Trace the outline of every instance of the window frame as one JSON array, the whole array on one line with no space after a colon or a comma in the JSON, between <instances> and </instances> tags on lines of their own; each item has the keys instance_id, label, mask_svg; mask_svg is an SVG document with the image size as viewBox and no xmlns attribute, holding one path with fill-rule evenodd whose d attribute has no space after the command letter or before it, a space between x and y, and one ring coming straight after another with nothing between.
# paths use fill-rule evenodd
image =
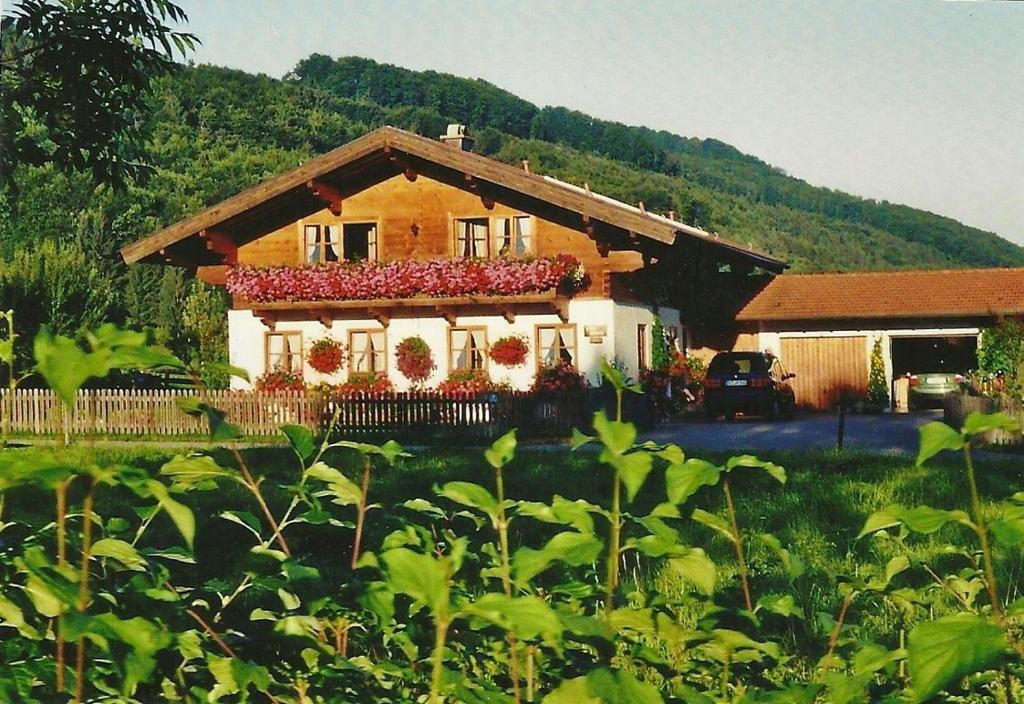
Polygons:
<instances>
[{"instance_id":1,"label":"window frame","mask_svg":"<svg viewBox=\"0 0 1024 704\"><path fill-rule=\"evenodd\" d=\"M650 363L650 335L648 331L648 323L638 323L636 327L637 368L639 372L649 369Z\"/></svg>"},{"instance_id":2,"label":"window frame","mask_svg":"<svg viewBox=\"0 0 1024 704\"><path fill-rule=\"evenodd\" d=\"M579 372L579 333L577 323L562 323L540 324L535 324L534 347L534 353L536 367L538 370L546 366L543 360L541 341L541 334L542 330L553 330L556 332L555 339L558 339L557 331L564 329L573 329L573 345L570 352L571 356L573 369Z\"/></svg>"},{"instance_id":3,"label":"window frame","mask_svg":"<svg viewBox=\"0 0 1024 704\"><path fill-rule=\"evenodd\" d=\"M274 370L278 367L273 366L270 361L271 355L271 339L274 337L297 337L298 341L297 350L288 352L290 356L298 355L298 360L297 369L291 367L287 370L291 373L298 373L300 378L304 378L305 359L304 342L302 330L268 330L264 332L264 371L269 372Z\"/></svg>"},{"instance_id":4,"label":"window frame","mask_svg":"<svg viewBox=\"0 0 1024 704\"><path fill-rule=\"evenodd\" d=\"M487 252L483 255L477 255L476 258L491 260L501 258L524 258L536 256L537 246L537 218L529 214L518 212L509 214L495 215L452 215L450 222L450 243L452 255L458 257L464 256L460 246L459 223L467 221L487 221L487 233L483 243ZM518 218L526 219L529 224L529 232L526 250L523 254L514 253L500 254L497 223L500 219L514 222Z\"/></svg>"},{"instance_id":5,"label":"window frame","mask_svg":"<svg viewBox=\"0 0 1024 704\"><path fill-rule=\"evenodd\" d=\"M300 232L301 260L306 266L328 263L341 263L350 261L347 256L345 245L345 227L353 225L372 226L374 234L372 247L368 247L368 252L373 253L367 260L376 262L380 260L380 220L359 218L351 220L337 220L329 222L304 222L300 224ZM309 242L309 231L315 229L318 237L322 237L329 227L336 230L339 238L336 244L337 252L333 252L335 247L324 239L314 244ZM320 259L314 262L309 259L309 249L314 246L319 250ZM326 259L327 248L331 246L332 254L337 259Z\"/></svg>"},{"instance_id":6,"label":"window frame","mask_svg":"<svg viewBox=\"0 0 1024 704\"><path fill-rule=\"evenodd\" d=\"M347 366L349 375L382 374L386 375L388 371L388 353L387 328L356 328L349 330L347 334L348 352L348 362ZM370 335L379 333L382 336L383 340L380 352L383 358L382 368L367 370L358 370L355 368L356 360L356 353L354 343L354 336L358 334L366 334L368 341ZM375 349L374 354L379 354Z\"/></svg>"},{"instance_id":7,"label":"window frame","mask_svg":"<svg viewBox=\"0 0 1024 704\"><path fill-rule=\"evenodd\" d=\"M483 347L480 351L481 363L479 370L485 373L488 373L489 358L488 353L489 347L488 330L486 326L480 325L471 325L467 326L448 326L448 370L449 374L458 371L464 371L477 370L471 366L465 369L455 367L456 351L454 345L454 337L456 332L465 332L467 335L467 342L472 339L472 334L475 330L483 332Z\"/></svg>"}]
</instances>

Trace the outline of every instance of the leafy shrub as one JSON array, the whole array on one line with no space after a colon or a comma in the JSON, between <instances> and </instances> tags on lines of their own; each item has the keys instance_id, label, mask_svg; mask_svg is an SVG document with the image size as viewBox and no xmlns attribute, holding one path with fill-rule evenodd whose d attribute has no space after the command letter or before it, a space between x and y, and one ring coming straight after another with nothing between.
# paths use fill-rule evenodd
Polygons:
<instances>
[{"instance_id":1,"label":"leafy shrub","mask_svg":"<svg viewBox=\"0 0 1024 704\"><path fill-rule=\"evenodd\" d=\"M429 345L420 336L411 336L401 341L396 348L397 368L405 377L416 384L421 384L427 380L436 367Z\"/></svg>"},{"instance_id":2,"label":"leafy shrub","mask_svg":"<svg viewBox=\"0 0 1024 704\"><path fill-rule=\"evenodd\" d=\"M866 397L866 404L871 410L879 411L889 406L889 394L882 352L882 341L880 337L875 339L872 351Z\"/></svg>"},{"instance_id":3,"label":"leafy shrub","mask_svg":"<svg viewBox=\"0 0 1024 704\"><path fill-rule=\"evenodd\" d=\"M983 329L980 336L978 348L979 371L988 376L993 376L1001 372L1003 376L1002 387L1006 392L1019 398L1024 398L1024 325L1012 318L1004 318L994 327Z\"/></svg>"},{"instance_id":4,"label":"leafy shrub","mask_svg":"<svg viewBox=\"0 0 1024 704\"><path fill-rule=\"evenodd\" d=\"M960 431L935 421L922 427L918 465L947 450L964 454L965 509L889 505L867 517L860 535L872 557L840 576L835 615L810 611L802 599L821 585L804 583L806 568L794 545L785 545L751 512L743 494L789 481L782 466L746 454L718 463L686 456L680 447L640 441L633 425L597 412L591 436L575 433L574 450L592 444L598 452L581 457L587 482L606 487L603 499L565 498L519 500L506 494L505 477L515 462L517 435L510 431L482 453L489 484L439 479L432 492L389 508L379 519L383 539L363 546L375 480L394 468L401 482L402 447L338 440L292 424L281 427L296 469L281 476L249 465L230 420L198 398L182 398L182 412L205 419L226 452L178 454L154 471L90 454L81 467L61 452L0 451L0 496L19 508L53 498L41 522L0 524L22 538L5 543L0 556L0 625L4 632L0 690L4 700L246 701L261 693L269 701L632 703L846 702L1013 701L1021 687L1022 610L995 559L1024 546L1024 495L1015 495L994 509L983 509L970 446L978 435L1013 426L1005 415L969 415ZM181 365L171 354L148 346L145 336L108 327L89 335L89 348L44 332L35 342L37 368L69 409L83 382L116 369ZM883 615L896 620L902 633L882 643L861 641L851 623ZM705 530L705 543L725 545L733 558L717 562L683 538L683 527ZM607 363L602 368L621 409L623 393L638 389ZM222 520L229 539L197 532L197 512ZM662 590L642 578L642 571L671 576L675 588ZM332 546L331 559L314 563L309 553L316 544ZM347 458L357 467L356 480L334 465ZM340 569L337 548L352 559Z\"/></svg>"}]
</instances>

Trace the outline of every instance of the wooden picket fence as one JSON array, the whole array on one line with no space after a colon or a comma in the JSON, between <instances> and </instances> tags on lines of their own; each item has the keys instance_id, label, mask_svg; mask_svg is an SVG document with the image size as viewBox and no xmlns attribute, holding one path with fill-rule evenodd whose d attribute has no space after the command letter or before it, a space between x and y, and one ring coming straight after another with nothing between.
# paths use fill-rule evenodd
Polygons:
<instances>
[{"instance_id":1,"label":"wooden picket fence","mask_svg":"<svg viewBox=\"0 0 1024 704\"><path fill-rule=\"evenodd\" d=\"M1024 403L1010 399L969 395L961 393L948 394L944 402L944 421L956 429L962 427L964 419L972 412L977 411L984 413L1003 412L1010 416L1020 429L1014 432L1002 431L991 431L985 434L985 440L989 443L999 445L1017 445L1024 444L1024 421Z\"/></svg>"},{"instance_id":2,"label":"wooden picket fence","mask_svg":"<svg viewBox=\"0 0 1024 704\"><path fill-rule=\"evenodd\" d=\"M526 392L444 396L429 392L410 392L328 398L317 392L295 391L265 392L205 391L200 394L205 402L225 412L229 421L239 426L246 437L277 436L281 424L296 424L322 430L337 411L336 433L341 436L383 439L387 437L428 442L436 440L473 441L494 438L512 428L519 428L521 437L565 437L576 427L586 428L596 397L592 391L540 397ZM78 393L73 410L66 409L53 391L21 388L15 392L12 413L12 430L18 434L60 437L203 437L207 430L204 419L187 416L179 406L180 399L199 396L196 390L84 390ZM0 391L0 403L6 403L6 391Z\"/></svg>"},{"instance_id":3,"label":"wooden picket fence","mask_svg":"<svg viewBox=\"0 0 1024 704\"><path fill-rule=\"evenodd\" d=\"M198 396L195 390L134 390L120 389L79 391L73 410L66 408L51 390L20 389L15 392L12 413L12 430L16 433L47 436L65 435L115 437L164 436L170 437L203 436L207 431L205 420L186 415L178 405L180 399ZM230 421L239 425L246 436L277 436L280 424L292 423L315 427L321 422L322 400L312 393L283 391L278 392L203 391L202 397L207 403L226 412ZM0 393L0 402L6 402L6 391Z\"/></svg>"}]
</instances>

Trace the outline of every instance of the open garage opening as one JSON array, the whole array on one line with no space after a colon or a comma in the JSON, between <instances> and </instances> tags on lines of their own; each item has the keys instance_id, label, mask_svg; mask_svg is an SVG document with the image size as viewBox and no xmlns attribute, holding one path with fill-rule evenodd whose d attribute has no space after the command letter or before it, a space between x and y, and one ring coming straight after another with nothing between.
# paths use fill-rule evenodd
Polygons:
<instances>
[{"instance_id":1,"label":"open garage opening","mask_svg":"<svg viewBox=\"0 0 1024 704\"><path fill-rule=\"evenodd\" d=\"M891 354L893 378L893 400L898 410L940 406L944 397L958 386L961 377L977 367L977 335L891 337Z\"/></svg>"}]
</instances>

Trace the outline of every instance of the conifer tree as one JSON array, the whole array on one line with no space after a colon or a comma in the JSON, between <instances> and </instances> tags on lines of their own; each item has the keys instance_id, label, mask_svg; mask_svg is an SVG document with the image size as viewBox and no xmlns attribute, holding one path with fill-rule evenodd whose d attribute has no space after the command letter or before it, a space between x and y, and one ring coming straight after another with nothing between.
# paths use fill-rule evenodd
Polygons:
<instances>
[{"instance_id":1,"label":"conifer tree","mask_svg":"<svg viewBox=\"0 0 1024 704\"><path fill-rule=\"evenodd\" d=\"M879 410L889 406L889 396L882 351L882 342L880 337L875 339L870 362L870 369L866 399L869 406Z\"/></svg>"}]
</instances>

